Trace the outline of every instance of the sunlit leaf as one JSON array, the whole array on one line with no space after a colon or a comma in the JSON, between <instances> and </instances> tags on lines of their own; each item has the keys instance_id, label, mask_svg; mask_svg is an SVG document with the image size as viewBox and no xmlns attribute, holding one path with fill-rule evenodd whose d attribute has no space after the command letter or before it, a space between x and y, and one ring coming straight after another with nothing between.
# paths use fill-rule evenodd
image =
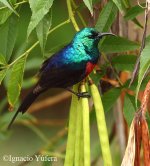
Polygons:
<instances>
[{"instance_id":1,"label":"sunlit leaf","mask_svg":"<svg viewBox=\"0 0 150 166\"><path fill-rule=\"evenodd\" d=\"M0 2L1 2L6 6L13 12L17 15L18 15L18 14L12 6L8 0L0 0Z\"/></svg>"},{"instance_id":2,"label":"sunlit leaf","mask_svg":"<svg viewBox=\"0 0 150 166\"><path fill-rule=\"evenodd\" d=\"M116 5L120 12L123 13L124 12L126 8L124 2L123 4L123 0L112 0Z\"/></svg>"},{"instance_id":3,"label":"sunlit leaf","mask_svg":"<svg viewBox=\"0 0 150 166\"><path fill-rule=\"evenodd\" d=\"M93 16L93 9L92 4L92 0L83 0L85 4Z\"/></svg>"},{"instance_id":4,"label":"sunlit leaf","mask_svg":"<svg viewBox=\"0 0 150 166\"><path fill-rule=\"evenodd\" d=\"M2 24L6 22L4 21L8 21L7 20L11 15L13 12L13 11L6 7L7 8L4 8L0 9L0 24ZM16 0L11 0L11 4L15 4L16 2ZM14 7L15 9L19 6L18 5Z\"/></svg>"},{"instance_id":5,"label":"sunlit leaf","mask_svg":"<svg viewBox=\"0 0 150 166\"><path fill-rule=\"evenodd\" d=\"M18 18L14 15L15 16L11 16L0 28L0 52L3 53L1 54L5 56L7 62L8 61L9 61L10 58L14 47L17 36L18 24L17 26L18 20Z\"/></svg>"},{"instance_id":6,"label":"sunlit leaf","mask_svg":"<svg viewBox=\"0 0 150 166\"><path fill-rule=\"evenodd\" d=\"M32 14L30 22L28 27L27 34L28 38L30 34L33 30L39 23L49 11L49 10L51 7L53 3L53 0L35 0L37 1L33 0L29 0L30 7L32 11Z\"/></svg>"},{"instance_id":7,"label":"sunlit leaf","mask_svg":"<svg viewBox=\"0 0 150 166\"><path fill-rule=\"evenodd\" d=\"M98 18L98 20L95 26L96 29L101 32L107 32L111 26L115 19L117 14L117 10L118 12L116 5L111 1L109 1L104 7L101 12Z\"/></svg>"},{"instance_id":8,"label":"sunlit leaf","mask_svg":"<svg viewBox=\"0 0 150 166\"><path fill-rule=\"evenodd\" d=\"M109 53L126 52L124 51L134 50L139 48L139 44L137 43L124 38L118 37L113 37L111 36L110 38L110 36L106 38L100 45L100 49L102 52Z\"/></svg>"},{"instance_id":9,"label":"sunlit leaf","mask_svg":"<svg viewBox=\"0 0 150 166\"><path fill-rule=\"evenodd\" d=\"M0 70L0 86L1 84L1 83L5 76L7 71L7 69L2 69L4 70Z\"/></svg>"},{"instance_id":10,"label":"sunlit leaf","mask_svg":"<svg viewBox=\"0 0 150 166\"><path fill-rule=\"evenodd\" d=\"M7 8L6 8L2 10L0 10L0 24L4 24L7 19L9 18L12 13L12 11Z\"/></svg>"},{"instance_id":11,"label":"sunlit leaf","mask_svg":"<svg viewBox=\"0 0 150 166\"><path fill-rule=\"evenodd\" d=\"M47 38L48 32L51 26L52 22L52 18L51 13L48 13L48 14L44 16L44 17L39 23L36 28L37 36L40 43L40 46L43 54L44 54L45 46Z\"/></svg>"},{"instance_id":12,"label":"sunlit leaf","mask_svg":"<svg viewBox=\"0 0 150 166\"><path fill-rule=\"evenodd\" d=\"M138 85L136 91L136 100L137 98L141 84L144 78L146 73L148 70L150 66L150 44L149 41L143 50L141 54L140 61L140 67L138 77Z\"/></svg>"},{"instance_id":13,"label":"sunlit leaf","mask_svg":"<svg viewBox=\"0 0 150 166\"><path fill-rule=\"evenodd\" d=\"M13 65L9 81L8 85L8 89L7 93L8 99L10 106L12 106L13 107L17 101L21 90L23 77L25 63L26 61L26 56L25 56L20 59Z\"/></svg>"},{"instance_id":14,"label":"sunlit leaf","mask_svg":"<svg viewBox=\"0 0 150 166\"><path fill-rule=\"evenodd\" d=\"M5 58L1 53L0 55L0 65L4 65L7 64Z\"/></svg>"}]
</instances>

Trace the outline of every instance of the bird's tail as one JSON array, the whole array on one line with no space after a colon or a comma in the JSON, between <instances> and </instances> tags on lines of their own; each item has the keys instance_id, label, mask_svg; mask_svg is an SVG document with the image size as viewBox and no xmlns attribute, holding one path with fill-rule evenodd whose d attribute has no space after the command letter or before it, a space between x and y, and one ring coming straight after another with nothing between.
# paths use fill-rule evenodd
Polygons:
<instances>
[{"instance_id":1,"label":"bird's tail","mask_svg":"<svg viewBox=\"0 0 150 166\"><path fill-rule=\"evenodd\" d=\"M34 91L31 91L25 98L22 103L13 117L11 121L8 126L8 129L10 129L10 128L17 116L20 111L22 114L26 112L30 106L40 94L41 93L34 93Z\"/></svg>"}]
</instances>

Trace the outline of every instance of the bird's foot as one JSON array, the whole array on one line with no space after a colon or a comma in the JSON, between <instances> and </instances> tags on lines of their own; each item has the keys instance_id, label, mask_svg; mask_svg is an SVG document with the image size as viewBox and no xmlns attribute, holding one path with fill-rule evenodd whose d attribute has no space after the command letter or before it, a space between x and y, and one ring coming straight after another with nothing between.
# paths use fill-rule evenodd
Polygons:
<instances>
[{"instance_id":1,"label":"bird's foot","mask_svg":"<svg viewBox=\"0 0 150 166\"><path fill-rule=\"evenodd\" d=\"M78 99L83 98L90 98L91 97L89 93L87 92L80 92L80 89L78 89L78 92L74 92L73 90L69 88L64 88L67 90L72 93L78 97Z\"/></svg>"},{"instance_id":2,"label":"bird's foot","mask_svg":"<svg viewBox=\"0 0 150 166\"><path fill-rule=\"evenodd\" d=\"M76 97L77 95L78 99L83 98L90 98L91 97L89 93L87 92L78 92L77 94L76 92Z\"/></svg>"}]
</instances>

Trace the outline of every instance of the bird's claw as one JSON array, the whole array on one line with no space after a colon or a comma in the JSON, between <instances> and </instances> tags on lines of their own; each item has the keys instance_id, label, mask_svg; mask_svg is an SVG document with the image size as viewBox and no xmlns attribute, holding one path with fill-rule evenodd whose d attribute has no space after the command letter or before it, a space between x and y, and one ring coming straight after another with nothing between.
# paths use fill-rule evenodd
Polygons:
<instances>
[{"instance_id":1,"label":"bird's claw","mask_svg":"<svg viewBox=\"0 0 150 166\"><path fill-rule=\"evenodd\" d=\"M76 94L78 98L78 99L83 98L90 98L91 97L89 93L87 92L80 92Z\"/></svg>"}]
</instances>

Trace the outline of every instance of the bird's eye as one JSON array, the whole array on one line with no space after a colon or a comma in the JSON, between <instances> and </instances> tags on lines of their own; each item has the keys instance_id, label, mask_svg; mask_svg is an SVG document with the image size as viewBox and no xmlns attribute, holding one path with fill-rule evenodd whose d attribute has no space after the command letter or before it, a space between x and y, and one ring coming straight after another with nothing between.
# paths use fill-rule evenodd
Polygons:
<instances>
[{"instance_id":1,"label":"bird's eye","mask_svg":"<svg viewBox=\"0 0 150 166\"><path fill-rule=\"evenodd\" d=\"M93 33L87 37L90 39L95 39L98 35L99 34L95 32L91 32Z\"/></svg>"}]
</instances>

